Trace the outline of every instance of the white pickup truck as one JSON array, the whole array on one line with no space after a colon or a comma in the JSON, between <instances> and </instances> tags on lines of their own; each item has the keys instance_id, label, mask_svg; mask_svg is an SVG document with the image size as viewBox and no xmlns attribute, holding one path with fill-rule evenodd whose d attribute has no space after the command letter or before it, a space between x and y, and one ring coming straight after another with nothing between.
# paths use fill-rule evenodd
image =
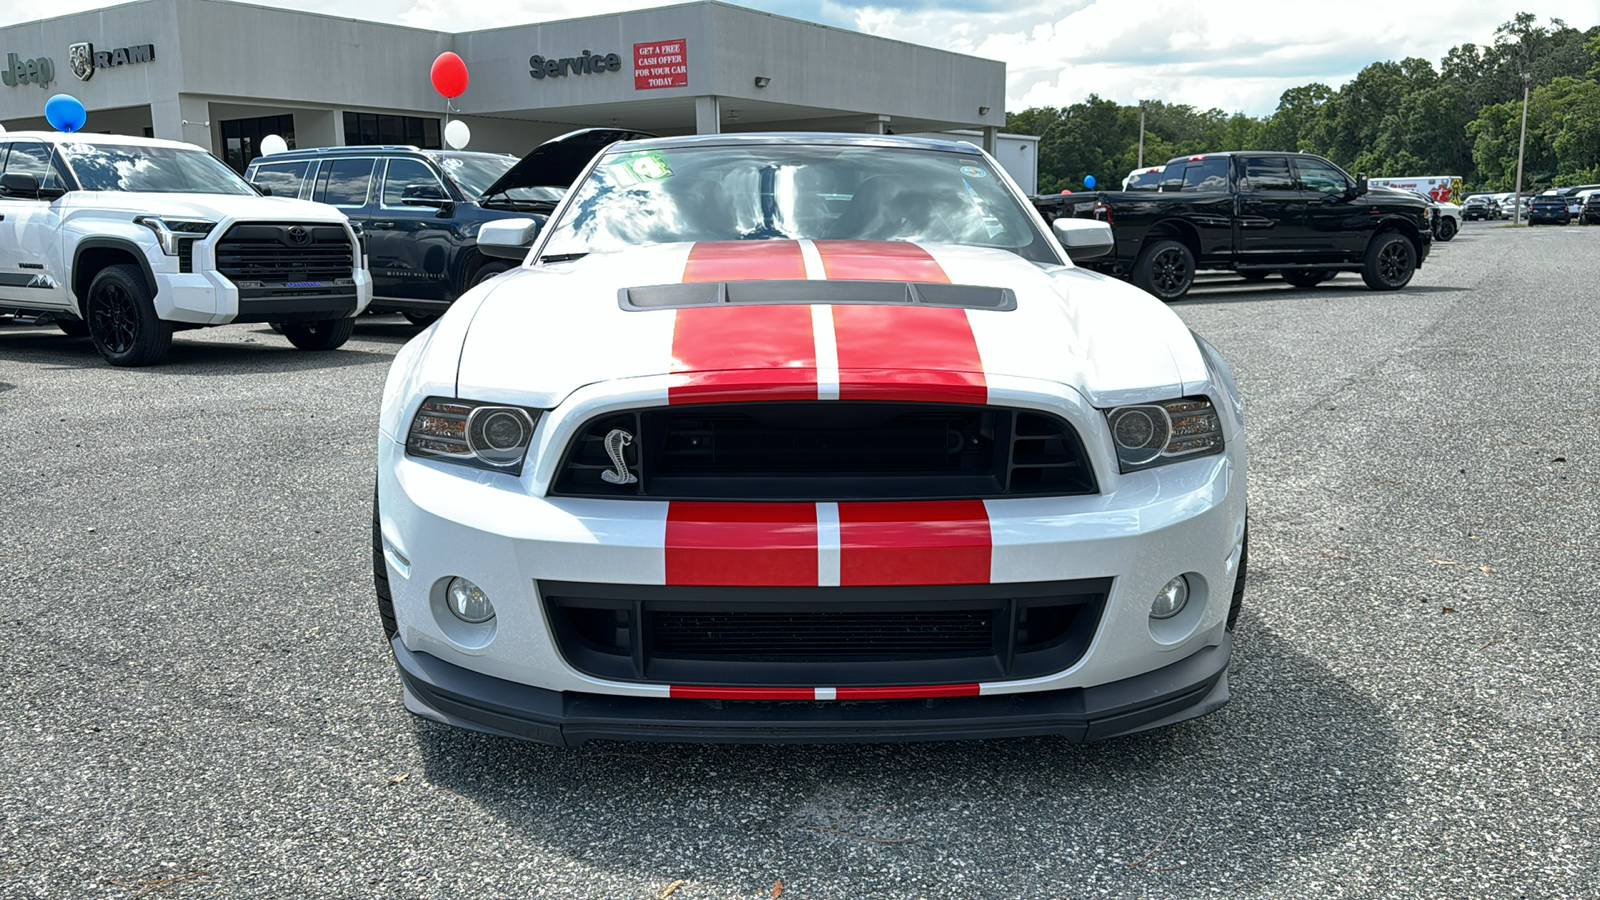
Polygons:
<instances>
[{"instance_id":1,"label":"white pickup truck","mask_svg":"<svg viewBox=\"0 0 1600 900\"><path fill-rule=\"evenodd\" d=\"M237 322L272 322L301 350L328 350L342 345L351 335L354 319L371 302L372 290L359 236L341 212L325 204L263 196L214 156L192 144L127 136L16 132L0 134L0 312L53 320L70 336L88 336L107 361L116 366L149 366L165 358L174 331Z\"/></svg>"}]
</instances>

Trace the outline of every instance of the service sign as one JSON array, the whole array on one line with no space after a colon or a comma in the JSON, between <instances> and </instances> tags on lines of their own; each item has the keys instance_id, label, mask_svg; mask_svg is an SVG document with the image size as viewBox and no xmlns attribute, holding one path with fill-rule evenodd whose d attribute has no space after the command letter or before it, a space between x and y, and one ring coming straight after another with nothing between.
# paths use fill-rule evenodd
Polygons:
<instances>
[{"instance_id":1,"label":"service sign","mask_svg":"<svg viewBox=\"0 0 1600 900\"><path fill-rule=\"evenodd\" d=\"M666 41L634 44L635 90L688 86L685 38Z\"/></svg>"}]
</instances>

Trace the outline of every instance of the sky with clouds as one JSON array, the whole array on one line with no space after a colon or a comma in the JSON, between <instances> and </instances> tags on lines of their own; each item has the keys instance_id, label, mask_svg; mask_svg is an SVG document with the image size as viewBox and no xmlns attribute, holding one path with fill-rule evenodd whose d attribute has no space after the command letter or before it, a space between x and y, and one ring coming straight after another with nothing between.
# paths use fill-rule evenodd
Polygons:
<instances>
[{"instance_id":1,"label":"sky with clouds","mask_svg":"<svg viewBox=\"0 0 1600 900\"><path fill-rule=\"evenodd\" d=\"M1418 0L1386 7L1348 0L944 0L889 0L873 5L847 5L828 0L747 0L742 5L792 17L1005 61L1008 74L1008 109L1075 103L1092 93L1130 105L1142 98L1263 115L1271 112L1285 89L1317 80L1337 87L1370 62L1416 56L1437 62L1456 43L1491 43L1495 28L1522 10L1562 19L1581 29L1600 23L1598 0ZM503 0L469 3L458 0L258 0L267 5L444 30L464 31L665 5L637 0ZM40 18L38 0L0 0L0 26ZM102 0L54 0L50 16L112 5Z\"/></svg>"}]
</instances>

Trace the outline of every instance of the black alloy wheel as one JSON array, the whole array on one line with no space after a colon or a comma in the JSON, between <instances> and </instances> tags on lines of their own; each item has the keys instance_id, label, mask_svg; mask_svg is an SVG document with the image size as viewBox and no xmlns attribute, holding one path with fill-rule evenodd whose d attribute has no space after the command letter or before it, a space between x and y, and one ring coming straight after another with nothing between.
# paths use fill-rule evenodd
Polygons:
<instances>
[{"instance_id":1,"label":"black alloy wheel","mask_svg":"<svg viewBox=\"0 0 1600 900\"><path fill-rule=\"evenodd\" d=\"M1176 240L1164 239L1147 246L1134 265L1133 282L1137 286L1165 302L1171 302L1184 296L1192 285L1196 269L1194 256L1187 246Z\"/></svg>"},{"instance_id":2,"label":"black alloy wheel","mask_svg":"<svg viewBox=\"0 0 1600 900\"><path fill-rule=\"evenodd\" d=\"M1336 273L1328 270L1302 269L1293 269L1283 271L1284 280L1294 286L1302 288L1310 288L1335 278Z\"/></svg>"},{"instance_id":3,"label":"black alloy wheel","mask_svg":"<svg viewBox=\"0 0 1600 900\"><path fill-rule=\"evenodd\" d=\"M1381 233L1374 237L1365 255L1362 273L1364 282L1370 289L1386 291L1399 290L1408 284L1416 270L1416 252L1409 239L1401 233L1391 231Z\"/></svg>"},{"instance_id":4,"label":"black alloy wheel","mask_svg":"<svg viewBox=\"0 0 1600 900\"><path fill-rule=\"evenodd\" d=\"M134 265L114 265L101 270L92 280L86 298L87 330L96 348L112 366L135 367L151 365L164 358L170 347L173 330L171 323L160 320L155 313L150 289L145 285L142 271Z\"/></svg>"},{"instance_id":5,"label":"black alloy wheel","mask_svg":"<svg viewBox=\"0 0 1600 900\"><path fill-rule=\"evenodd\" d=\"M1458 233L1458 229L1454 219L1449 217L1441 217L1436 230L1436 235L1437 239L1444 242L1448 242Z\"/></svg>"}]
</instances>

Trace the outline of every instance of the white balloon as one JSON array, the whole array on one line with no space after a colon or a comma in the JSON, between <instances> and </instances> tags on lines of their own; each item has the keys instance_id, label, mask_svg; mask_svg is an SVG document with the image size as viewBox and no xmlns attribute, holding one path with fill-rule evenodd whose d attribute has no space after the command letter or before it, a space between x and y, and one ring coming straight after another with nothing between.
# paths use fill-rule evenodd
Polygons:
<instances>
[{"instance_id":1,"label":"white balloon","mask_svg":"<svg viewBox=\"0 0 1600 900\"><path fill-rule=\"evenodd\" d=\"M262 138L260 145L261 155L272 155L285 152L289 149L286 140L282 137L276 134L270 134Z\"/></svg>"},{"instance_id":2,"label":"white balloon","mask_svg":"<svg viewBox=\"0 0 1600 900\"><path fill-rule=\"evenodd\" d=\"M462 121L458 119L449 121L444 130L444 137L448 146L455 149L464 149L469 143L471 136L470 128Z\"/></svg>"}]
</instances>

